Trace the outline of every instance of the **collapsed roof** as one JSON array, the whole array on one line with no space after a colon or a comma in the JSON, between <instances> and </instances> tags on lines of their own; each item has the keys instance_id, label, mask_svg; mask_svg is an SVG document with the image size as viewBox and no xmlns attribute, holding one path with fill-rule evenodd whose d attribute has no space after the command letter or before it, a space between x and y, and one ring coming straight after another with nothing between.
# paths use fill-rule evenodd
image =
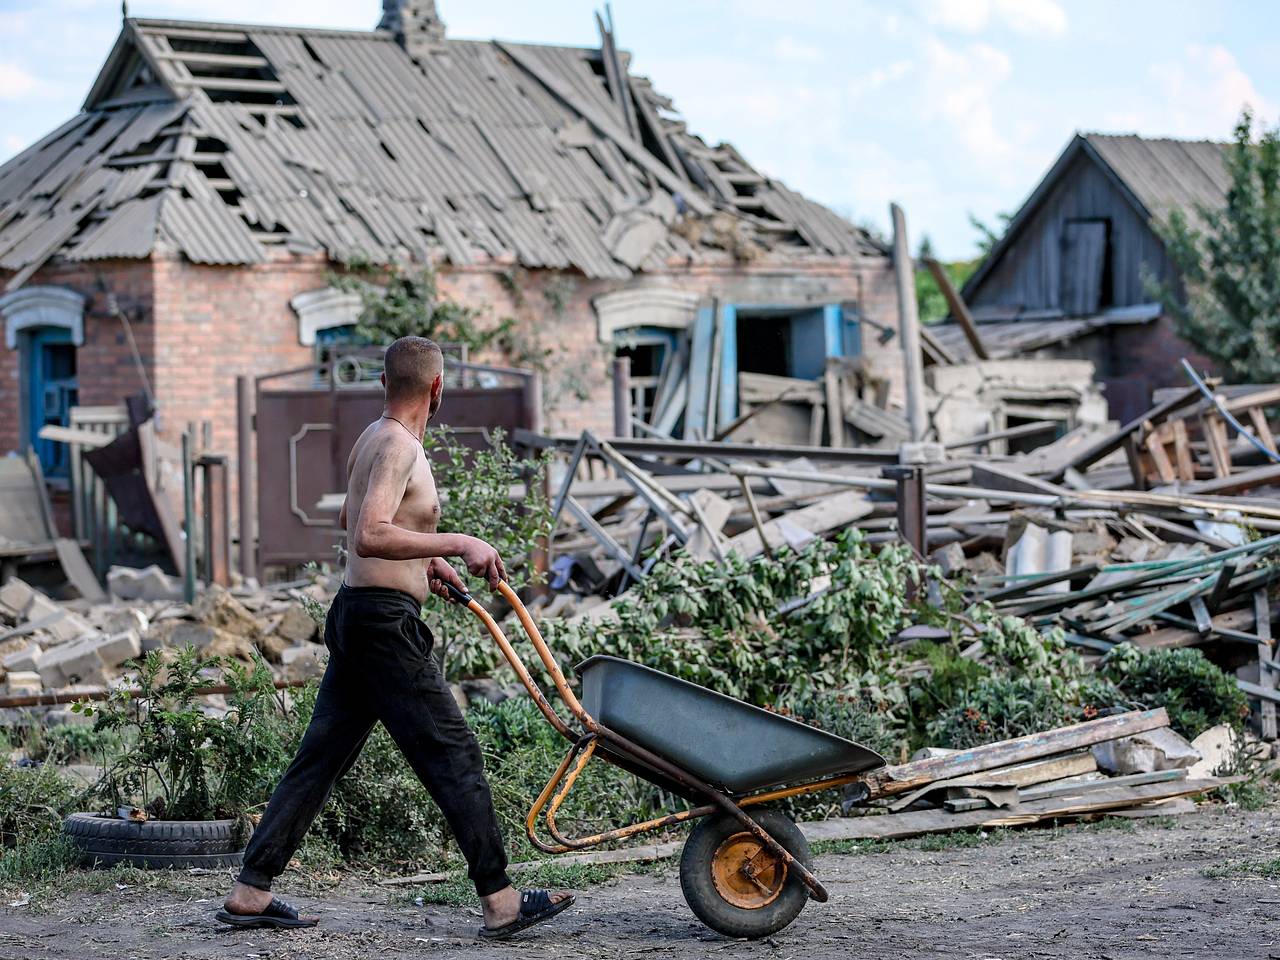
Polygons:
<instances>
[{"instance_id":1,"label":"collapsed roof","mask_svg":"<svg viewBox=\"0 0 1280 960\"><path fill-rule=\"evenodd\" d=\"M884 252L862 229L753 169L731 145L708 146L671 113L671 104L644 79L630 75L607 30L600 49L444 39L410 55L388 28L361 32L128 19L79 116L0 167L0 268L12 272L12 290L54 255L77 261L147 257L156 249L176 250L198 264L248 264L266 260L272 245L342 261L360 255L378 262L407 257L467 264L493 258L532 268L577 269L589 277L620 278L678 259L883 256Z\"/></svg>"}]
</instances>

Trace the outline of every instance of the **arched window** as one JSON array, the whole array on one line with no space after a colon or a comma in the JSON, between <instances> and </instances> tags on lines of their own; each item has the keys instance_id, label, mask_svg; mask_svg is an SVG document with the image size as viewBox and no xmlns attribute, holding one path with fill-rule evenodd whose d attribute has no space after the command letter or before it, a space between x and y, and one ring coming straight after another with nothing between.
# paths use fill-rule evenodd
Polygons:
<instances>
[{"instance_id":1,"label":"arched window","mask_svg":"<svg viewBox=\"0 0 1280 960\"><path fill-rule=\"evenodd\" d=\"M47 477L66 476L66 445L38 438L39 429L47 424L68 425L71 407L78 403L78 389L76 348L84 343L84 296L69 288L34 285L0 296L0 315L4 322L6 348L19 350L20 402L19 418L21 446L34 446Z\"/></svg>"}]
</instances>

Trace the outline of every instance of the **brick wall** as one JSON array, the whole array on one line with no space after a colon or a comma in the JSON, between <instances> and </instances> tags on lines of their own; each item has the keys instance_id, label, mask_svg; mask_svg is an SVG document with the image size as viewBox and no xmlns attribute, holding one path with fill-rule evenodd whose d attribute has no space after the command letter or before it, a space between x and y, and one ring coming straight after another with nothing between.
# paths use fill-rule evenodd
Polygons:
<instances>
[{"instance_id":1,"label":"brick wall","mask_svg":"<svg viewBox=\"0 0 1280 960\"><path fill-rule=\"evenodd\" d=\"M129 346L123 323L110 312L106 295L100 288L100 281L115 293L120 310L129 316L144 371L151 377L155 327L152 316L153 264L143 261L99 261L89 264L61 264L40 271L28 282L28 286L47 285L71 288L85 297L84 342L76 354L80 405L116 405L124 396L142 392L143 380ZM0 455L19 448L22 438L19 351L0 348Z\"/></svg>"}]
</instances>

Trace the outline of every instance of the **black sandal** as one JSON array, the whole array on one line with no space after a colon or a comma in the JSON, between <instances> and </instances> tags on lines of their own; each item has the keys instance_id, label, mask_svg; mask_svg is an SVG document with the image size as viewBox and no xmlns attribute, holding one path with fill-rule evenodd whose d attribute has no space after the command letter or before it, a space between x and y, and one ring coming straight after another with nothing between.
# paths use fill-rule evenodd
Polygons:
<instances>
[{"instance_id":1,"label":"black sandal","mask_svg":"<svg viewBox=\"0 0 1280 960\"><path fill-rule=\"evenodd\" d=\"M232 913L224 908L215 914L216 919L230 926L242 929L277 928L290 929L314 927L319 921L300 918L294 907L275 897L260 914L240 914Z\"/></svg>"},{"instance_id":2,"label":"black sandal","mask_svg":"<svg viewBox=\"0 0 1280 960\"><path fill-rule=\"evenodd\" d=\"M571 894L566 896L563 900L553 903L547 891L539 889L522 891L520 909L516 919L498 928L482 927L477 934L480 938L490 940L504 940L536 924L551 919L572 905L577 898Z\"/></svg>"}]
</instances>

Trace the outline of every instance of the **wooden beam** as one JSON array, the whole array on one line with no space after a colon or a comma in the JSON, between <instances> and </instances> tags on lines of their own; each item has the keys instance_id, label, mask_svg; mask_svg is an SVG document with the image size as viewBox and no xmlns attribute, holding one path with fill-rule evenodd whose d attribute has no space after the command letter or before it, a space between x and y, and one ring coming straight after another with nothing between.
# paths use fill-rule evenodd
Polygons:
<instances>
[{"instance_id":1,"label":"wooden beam","mask_svg":"<svg viewBox=\"0 0 1280 960\"><path fill-rule=\"evenodd\" d=\"M952 315L960 325L968 342L978 360L989 360L990 356L978 332L972 316L959 293L955 289L941 264L935 258L925 257L924 261L947 302Z\"/></svg>"},{"instance_id":2,"label":"wooden beam","mask_svg":"<svg viewBox=\"0 0 1280 960\"><path fill-rule=\"evenodd\" d=\"M987 745L949 755L887 767L872 772L865 779L872 797L895 795L938 780L944 780L1066 752L1114 739L1168 726L1168 715L1163 707L1152 710L1134 711Z\"/></svg>"},{"instance_id":3,"label":"wooden beam","mask_svg":"<svg viewBox=\"0 0 1280 960\"><path fill-rule=\"evenodd\" d=\"M635 162L655 176L667 189L680 194L690 209L701 215L709 215L714 209L710 203L664 164L651 155L647 149L596 107L582 100L565 80L549 71L536 57L518 45L495 41L496 45L521 67L617 146Z\"/></svg>"},{"instance_id":4,"label":"wooden beam","mask_svg":"<svg viewBox=\"0 0 1280 960\"><path fill-rule=\"evenodd\" d=\"M189 51L180 51L171 50L154 53L158 59L215 67L254 69L265 69L270 67L270 63L266 58L259 56L236 55Z\"/></svg>"}]
</instances>

